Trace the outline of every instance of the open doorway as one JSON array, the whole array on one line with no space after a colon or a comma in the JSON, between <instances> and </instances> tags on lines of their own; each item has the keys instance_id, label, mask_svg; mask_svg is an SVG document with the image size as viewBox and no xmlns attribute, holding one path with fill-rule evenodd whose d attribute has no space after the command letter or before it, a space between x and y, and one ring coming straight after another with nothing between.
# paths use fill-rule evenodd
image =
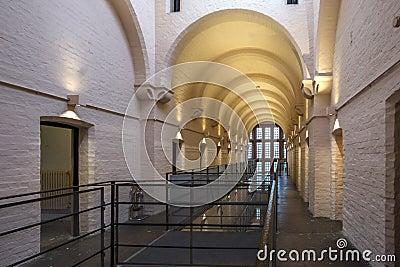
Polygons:
<instances>
[{"instance_id":1,"label":"open doorway","mask_svg":"<svg viewBox=\"0 0 400 267\"><path fill-rule=\"evenodd\" d=\"M385 144L386 154L385 160L386 174L385 189L386 193L385 214L385 253L390 255L395 254L397 260L400 256L400 90L397 90L387 99L386 103L385 126L386 140ZM400 266L397 262L389 266Z\"/></svg>"},{"instance_id":2,"label":"open doorway","mask_svg":"<svg viewBox=\"0 0 400 267\"><path fill-rule=\"evenodd\" d=\"M72 186L79 186L78 168L79 156L79 129L75 127L67 125L51 122L41 122L40 128L41 146L41 154L40 177L41 191L49 191L64 188L70 188L70 189L42 193L40 197L46 197L55 196L55 198L48 199L41 201L41 222L55 220L41 226L41 248L44 249L53 246L74 236L79 235L79 216L67 216L79 211L79 201L78 188L71 189ZM58 197L57 196L68 193L73 193L73 195Z\"/></svg>"},{"instance_id":3,"label":"open doorway","mask_svg":"<svg viewBox=\"0 0 400 267\"><path fill-rule=\"evenodd\" d=\"M400 258L400 101L395 106L395 111L394 134L394 164L395 168L394 183L394 195L395 199L394 216L395 216L394 221L395 246L395 251L396 259ZM395 266L400 266L397 262Z\"/></svg>"}]
</instances>

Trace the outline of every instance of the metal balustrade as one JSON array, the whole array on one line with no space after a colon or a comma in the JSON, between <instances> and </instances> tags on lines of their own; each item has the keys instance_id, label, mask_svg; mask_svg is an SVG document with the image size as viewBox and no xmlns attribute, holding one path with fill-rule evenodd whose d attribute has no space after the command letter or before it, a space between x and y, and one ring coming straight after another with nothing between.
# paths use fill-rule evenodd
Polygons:
<instances>
[{"instance_id":1,"label":"metal balustrade","mask_svg":"<svg viewBox=\"0 0 400 267\"><path fill-rule=\"evenodd\" d=\"M60 220L69 218L75 221L80 217L95 223L85 231L81 231L80 236L73 236L50 247L43 248L38 252L12 262L9 266L23 265L27 266L34 265L36 260L49 258L60 249L66 246L96 238L95 246L91 243L86 254L80 257L76 255L71 258L70 266L78 266L97 260L95 266L147 265L145 266L158 265L150 258L148 262L135 262L136 257L126 257L145 250L174 250L187 252L188 258L186 263L172 262L164 262L162 266L196 266L196 251L211 249L221 251L252 251L253 259L256 264L256 251L266 245L273 248L276 228L276 185L275 181L277 170L273 168L280 165L271 164L271 176L265 178L255 191L249 192L249 186L255 171L255 162L249 162L244 173L234 173L235 168L230 169L230 175L241 175L239 181L227 195L211 203L197 207L177 207L152 199L148 196L132 198L132 190L136 190L140 187L135 181L110 181L70 187L53 190L27 193L0 198L0 211L7 212L7 209L17 209L23 205L32 205L36 207L42 202L61 197L71 197L76 201L84 199L89 200L90 204L84 205L68 214L55 218L10 228L0 233L0 241L25 232L38 233L32 230ZM181 171L166 174L167 180L183 186L191 187L204 185L210 183L227 170L229 166L217 166L201 170ZM227 235L240 232L251 233L259 233L261 238L251 246L203 244L198 244L194 238L202 234L217 233ZM189 235L188 242L184 244L161 244L128 240L123 236L128 232L139 228L146 229L163 228L163 235ZM152 209L162 212L137 221L130 211L146 212ZM151 186L157 186L168 189L168 184L151 182ZM257 266L267 266L268 262L257 262ZM223 266L236 266L232 262ZM7 219L3 219L3 223L10 223ZM218 264L208 266L219 266ZM153 220L157 216L158 220Z\"/></svg>"}]
</instances>

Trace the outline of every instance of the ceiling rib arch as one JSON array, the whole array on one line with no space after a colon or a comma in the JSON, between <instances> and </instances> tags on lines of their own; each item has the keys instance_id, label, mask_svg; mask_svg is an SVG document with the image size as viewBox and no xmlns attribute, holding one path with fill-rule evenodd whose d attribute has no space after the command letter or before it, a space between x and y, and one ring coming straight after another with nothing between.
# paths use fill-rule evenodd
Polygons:
<instances>
[{"instance_id":1,"label":"ceiling rib arch","mask_svg":"<svg viewBox=\"0 0 400 267\"><path fill-rule=\"evenodd\" d=\"M292 127L293 120L296 116L295 107L305 102L299 89L303 80L308 74L297 45L284 27L266 15L253 11L240 9L218 11L205 16L192 24L178 37L168 53L167 64L172 65L188 62L203 61L211 61L227 65L236 69L243 73L253 81L254 85L241 83L233 79L228 82L232 91L227 88L222 88L208 84L193 84L182 90L189 90L174 95L176 102L180 103L188 99L202 97L214 98L231 107L245 124L248 131L263 120L267 121L274 119L286 131ZM217 106L208 108L222 109ZM221 112L221 116L230 116ZM209 75L224 75L219 73Z\"/></svg>"}]
</instances>

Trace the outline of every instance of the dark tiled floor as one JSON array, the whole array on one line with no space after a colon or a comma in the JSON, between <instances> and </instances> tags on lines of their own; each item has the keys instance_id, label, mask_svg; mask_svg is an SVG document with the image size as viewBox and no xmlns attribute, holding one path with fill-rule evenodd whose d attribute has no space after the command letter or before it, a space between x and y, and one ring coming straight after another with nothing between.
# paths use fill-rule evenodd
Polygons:
<instances>
[{"instance_id":1,"label":"dark tiled floor","mask_svg":"<svg viewBox=\"0 0 400 267\"><path fill-rule=\"evenodd\" d=\"M308 210L308 204L303 202L295 186L288 177L280 177L278 183L278 216L277 250L283 249L288 252L291 250L303 251L312 249L316 251L318 257L321 250L330 248L337 249L336 243L339 238L345 238L341 233L342 226L340 221L334 221L324 218L314 218ZM296 262L292 261L282 262L277 261L277 267L295 266L293 267L302 266L340 266L347 267L369 266L366 262L329 261L326 254L325 261L300 261ZM349 244L344 250L348 249L355 249Z\"/></svg>"},{"instance_id":2,"label":"dark tiled floor","mask_svg":"<svg viewBox=\"0 0 400 267\"><path fill-rule=\"evenodd\" d=\"M193 246L205 247L232 247L236 249L197 249L192 251L192 262L198 266L209 266L213 264L217 264L235 266L251 266L255 264L257 250L260 238L260 232L256 231L252 232L241 232L237 233L229 232L193 232ZM165 227L159 226L145 226L138 222L128 226L119 226L119 244L140 245L179 246L189 246L189 240L190 232L175 230L166 231ZM188 249L149 248L145 249L141 247L119 247L119 262L124 262L136 263L131 266L151 266L172 266L179 264L190 266L190 253ZM100 247L100 236L97 234L74 242L42 256L23 265L25 266L40 267L49 267L74 266L74 264L98 251ZM49 226L44 237L56 236L55 239L45 241L46 248L70 239L69 235L64 235L64 231L60 233L59 225L54 224ZM144 222L149 223L165 223L165 212L160 214L148 217ZM98 255L92 259L77 266L96 267L100 266L100 257ZM185 216L182 217L178 216L171 219L171 223L180 223ZM105 244L108 245L110 238L110 231L105 232ZM187 208L182 210L172 211L175 214L188 214ZM104 266L109 266L109 250L105 257L106 261Z\"/></svg>"},{"instance_id":3,"label":"dark tiled floor","mask_svg":"<svg viewBox=\"0 0 400 267\"><path fill-rule=\"evenodd\" d=\"M166 234L154 242L153 245L162 246L176 246L189 247L191 237L193 246L200 247L204 249L193 249L191 253L188 249L176 248L147 248L129 258L127 262L133 262L142 266L146 266L159 264L159 266L173 266L178 264L182 266L189 266L193 265L208 266L214 265L227 266L255 266L255 258L258 248L258 243L260 239L260 232L193 232L171 231ZM227 249L217 249L219 248L229 248Z\"/></svg>"},{"instance_id":4,"label":"dark tiled floor","mask_svg":"<svg viewBox=\"0 0 400 267\"><path fill-rule=\"evenodd\" d=\"M278 183L278 220L277 249L283 249L287 251L294 249L301 251L307 249L315 249L317 253L329 247L337 250L336 241L340 238L344 238L341 232L341 222L322 218L313 218L307 208L307 204L302 201L296 188L287 177L280 177ZM151 227L138 224L132 226L121 226L119 230L119 244L126 244L186 245L189 233L178 231L167 232L165 227ZM54 266L71 266L78 261L98 251L100 242L99 235L94 235L72 243L33 261L24 266ZM184 265L188 262L188 251L183 249L159 249L155 248L144 250L140 248L119 248L120 262L128 259L139 264L150 261L165 267L169 261L173 260ZM193 258L197 264L206 266L221 263L225 260L230 263L236 263L236 266L252 265L255 260L256 250L234 251L230 250L225 252L211 249L193 251ZM236 246L251 247L258 247L259 233L255 232L241 233L202 233L196 232L194 242L199 246L235 244ZM277 262L277 267L295 266L338 266L349 267L370 266L366 263L354 262L331 262L326 260L322 262L299 261ZM156 223L165 221L165 214L161 214L147 218L146 222ZM99 266L99 255L81 266L95 267ZM106 234L106 245L109 244L109 230ZM353 249L350 243L347 248ZM105 258L109 258L108 251ZM134 266L148 266L144 264ZM109 266L108 261L105 266ZM179 213L188 211L180 211Z\"/></svg>"}]
</instances>

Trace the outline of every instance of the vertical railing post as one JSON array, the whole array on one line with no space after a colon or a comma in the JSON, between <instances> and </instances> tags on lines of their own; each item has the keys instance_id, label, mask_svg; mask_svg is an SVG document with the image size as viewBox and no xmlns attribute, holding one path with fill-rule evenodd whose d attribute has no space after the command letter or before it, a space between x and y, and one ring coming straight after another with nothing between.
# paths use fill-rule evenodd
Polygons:
<instances>
[{"instance_id":1,"label":"vertical railing post","mask_svg":"<svg viewBox=\"0 0 400 267\"><path fill-rule=\"evenodd\" d=\"M273 237L273 248L276 249L276 242L277 224L277 209L278 187L278 182L279 181L275 180L274 185L274 215L273 213L274 217L273 219L274 223L274 227L273 232L274 230ZM276 256L273 260L273 267L276 267Z\"/></svg>"},{"instance_id":2,"label":"vertical railing post","mask_svg":"<svg viewBox=\"0 0 400 267\"><path fill-rule=\"evenodd\" d=\"M206 170L207 182L208 185L209 183L209 165Z\"/></svg>"},{"instance_id":3,"label":"vertical railing post","mask_svg":"<svg viewBox=\"0 0 400 267\"><path fill-rule=\"evenodd\" d=\"M115 214L114 208L115 200L115 183L113 180L111 183L111 198L110 202L111 206L110 205L111 212L111 224L110 243L110 266L113 267L115 266L115 255L114 251L115 247L115 222L114 218Z\"/></svg>"},{"instance_id":4,"label":"vertical railing post","mask_svg":"<svg viewBox=\"0 0 400 267\"><path fill-rule=\"evenodd\" d=\"M79 187L77 186L73 186L73 209L72 211L74 215L73 216L73 236L76 237L80 235L79 215Z\"/></svg>"},{"instance_id":5,"label":"vertical railing post","mask_svg":"<svg viewBox=\"0 0 400 267\"><path fill-rule=\"evenodd\" d=\"M193 205L193 199L192 192L194 184L194 181L192 177L192 183L190 189L190 225L190 238L189 242L190 250L190 265L194 264L193 263L193 253L192 249L193 245L193 217L194 209L192 203ZM193 171L192 174L193 176Z\"/></svg>"},{"instance_id":6,"label":"vertical railing post","mask_svg":"<svg viewBox=\"0 0 400 267\"><path fill-rule=\"evenodd\" d=\"M116 200L114 204L115 204L115 233L115 262L118 266L119 260L119 220L119 185L116 185L115 187L116 191L115 200Z\"/></svg>"},{"instance_id":7,"label":"vertical railing post","mask_svg":"<svg viewBox=\"0 0 400 267\"><path fill-rule=\"evenodd\" d=\"M168 179L168 172L166 175L166 197L165 201L166 207L166 212L165 210L166 216L165 220L166 224L166 231L170 230L169 229L169 194L168 185L169 187L168 182L169 182Z\"/></svg>"},{"instance_id":8,"label":"vertical railing post","mask_svg":"<svg viewBox=\"0 0 400 267\"><path fill-rule=\"evenodd\" d=\"M100 255L101 259L101 267L104 267L105 253L104 249L105 247L105 210L104 191L104 187L101 187L100 190L100 201L101 209L100 207L101 215L100 213L101 221L101 242L100 247L101 251Z\"/></svg>"}]
</instances>

